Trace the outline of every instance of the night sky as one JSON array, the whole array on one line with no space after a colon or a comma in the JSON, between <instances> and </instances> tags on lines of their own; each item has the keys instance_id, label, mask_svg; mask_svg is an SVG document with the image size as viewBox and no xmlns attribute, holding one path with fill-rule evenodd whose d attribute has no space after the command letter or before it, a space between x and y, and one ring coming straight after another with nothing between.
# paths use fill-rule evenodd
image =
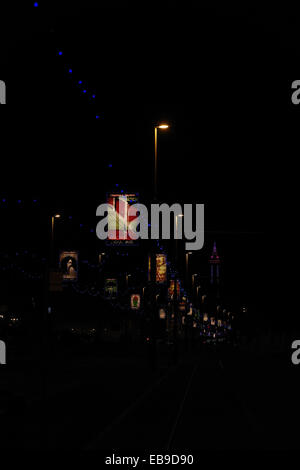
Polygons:
<instances>
[{"instance_id":1,"label":"night sky","mask_svg":"<svg viewBox=\"0 0 300 470\"><path fill-rule=\"evenodd\" d=\"M0 448L12 450L68 450L68 464L87 450L97 450L97 462L110 464L116 456L140 456L140 469L151 454L191 454L197 467L206 453L215 460L219 450L250 450L260 464L262 454L254 450L279 450L299 449L299 410L300 318L298 304L298 215L300 107L292 101L292 83L300 77L300 37L297 10L243 1L237 8L211 1L100 0L24 1L20 6L15 2L0 11L0 81L6 84L7 104L0 107L0 221ZM154 128L166 122L169 129L158 129L158 203L205 204L204 248L187 254L184 240L166 240L140 240L130 246L96 238L97 208L112 193L134 194L148 208L154 201ZM171 295L175 280L179 281L178 295Z\"/></svg>"},{"instance_id":2,"label":"night sky","mask_svg":"<svg viewBox=\"0 0 300 470\"><path fill-rule=\"evenodd\" d=\"M290 76L297 71L294 20L281 12L246 7L231 11L214 7L184 9L154 7L148 10L128 8L123 2L123 8L94 8L91 1L83 8L73 2L59 10L55 1L50 9L37 8L28 15L15 15L3 76L7 83L10 106L6 108L2 128L2 144L6 150L2 161L3 175L1 193L10 200L38 198L43 207L64 208L76 216L96 225L95 212L97 205L104 201L105 193L119 185L125 189L138 191L142 202L151 200L153 185L153 124L165 120L172 124L171 130L159 134L159 200L170 203L205 203L206 242L204 250L207 255L215 238L225 263L228 282L233 297L237 292L248 301L261 305L265 296L271 263L274 259L273 245L278 233L275 220L279 206L284 218L291 206L293 185L283 190L294 153L288 137L296 111L290 107ZM20 212L6 212L10 228L19 224ZM39 230L38 226L33 234L29 228L26 236L33 240ZM84 88L97 96L92 101L83 92ZM13 243L25 244L17 234ZM205 252L196 255L201 259Z\"/></svg>"}]
</instances>

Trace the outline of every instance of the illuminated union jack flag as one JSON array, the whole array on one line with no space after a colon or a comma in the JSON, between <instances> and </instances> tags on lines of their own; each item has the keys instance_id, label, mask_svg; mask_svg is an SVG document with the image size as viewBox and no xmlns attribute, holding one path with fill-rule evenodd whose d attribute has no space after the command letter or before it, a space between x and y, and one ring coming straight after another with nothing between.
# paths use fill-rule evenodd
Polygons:
<instances>
[{"instance_id":1,"label":"illuminated union jack flag","mask_svg":"<svg viewBox=\"0 0 300 470\"><path fill-rule=\"evenodd\" d=\"M114 214L109 214L108 223L108 235L107 239L110 241L114 241L119 242L119 241L132 242L132 237L130 237L130 231L134 232L136 228L136 224L134 223L137 217L136 215L129 215L129 207L133 204L137 203L138 199L136 194L110 194L107 201L110 205L114 207Z\"/></svg>"}]
</instances>

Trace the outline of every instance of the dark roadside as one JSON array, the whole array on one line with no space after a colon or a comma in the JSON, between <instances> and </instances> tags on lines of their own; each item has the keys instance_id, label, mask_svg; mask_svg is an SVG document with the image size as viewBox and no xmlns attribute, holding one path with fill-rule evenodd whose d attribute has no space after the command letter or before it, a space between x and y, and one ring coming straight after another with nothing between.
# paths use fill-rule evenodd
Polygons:
<instances>
[{"instance_id":1,"label":"dark roadside","mask_svg":"<svg viewBox=\"0 0 300 470\"><path fill-rule=\"evenodd\" d=\"M177 366L172 365L172 357L164 344L159 345L158 366L155 371L151 366L145 345L121 346L114 343L99 350L87 347L80 350L70 348L56 353L43 369L37 364L20 358L5 368L10 393L7 406L1 409L1 445L2 449L74 449L78 450L143 449L165 452L169 450L197 452L202 449L254 449L281 450L298 448L297 436L290 421L298 422L299 414L296 382L297 372L290 362L290 351L284 343L281 348L261 349L259 343L233 347L229 345L203 346L196 342L186 352L184 344L180 344L180 358Z\"/></svg>"}]
</instances>

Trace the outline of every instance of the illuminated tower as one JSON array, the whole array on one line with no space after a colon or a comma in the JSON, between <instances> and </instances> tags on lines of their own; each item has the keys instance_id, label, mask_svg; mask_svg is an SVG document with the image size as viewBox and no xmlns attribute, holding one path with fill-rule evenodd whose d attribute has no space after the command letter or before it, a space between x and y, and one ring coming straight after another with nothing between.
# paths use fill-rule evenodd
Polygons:
<instances>
[{"instance_id":1,"label":"illuminated tower","mask_svg":"<svg viewBox=\"0 0 300 470\"><path fill-rule=\"evenodd\" d=\"M212 254L209 261L210 265L210 284L218 287L220 283L220 259L217 250L216 246L216 242L214 242Z\"/></svg>"}]
</instances>

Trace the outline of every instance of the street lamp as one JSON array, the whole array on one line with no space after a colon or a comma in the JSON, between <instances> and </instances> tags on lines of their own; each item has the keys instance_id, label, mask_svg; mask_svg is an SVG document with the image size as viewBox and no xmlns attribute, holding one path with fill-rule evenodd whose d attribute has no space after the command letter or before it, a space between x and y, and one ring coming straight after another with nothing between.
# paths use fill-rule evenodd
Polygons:
<instances>
[{"instance_id":1,"label":"street lamp","mask_svg":"<svg viewBox=\"0 0 300 470\"><path fill-rule=\"evenodd\" d=\"M51 236L53 242L54 239L54 227L55 219L57 219L61 218L61 215L59 213L55 213L57 214L52 215L51 220Z\"/></svg>"},{"instance_id":2,"label":"street lamp","mask_svg":"<svg viewBox=\"0 0 300 470\"><path fill-rule=\"evenodd\" d=\"M178 217L182 218L183 217L185 216L183 214L179 214L175 216L176 230L176 237L175 237L177 240L178 230Z\"/></svg>"},{"instance_id":3,"label":"street lamp","mask_svg":"<svg viewBox=\"0 0 300 470\"><path fill-rule=\"evenodd\" d=\"M155 303L156 298L155 293L156 259L154 239L151 244L151 250L148 262L148 279L150 282L151 287L150 291L151 303ZM158 166L157 151L157 145L158 129L166 130L170 125L163 123L155 126L154 129L154 154L155 158L154 177L154 201L157 201L158 191L157 166ZM152 337L150 353L150 357L152 365L156 367L157 356L156 349L156 324L154 316L152 312L152 333Z\"/></svg>"},{"instance_id":4,"label":"street lamp","mask_svg":"<svg viewBox=\"0 0 300 470\"><path fill-rule=\"evenodd\" d=\"M55 219L61 218L61 215L58 213L56 213L51 216L51 238L50 255L50 265L52 265L54 261L53 259L54 255L54 237Z\"/></svg>"},{"instance_id":5,"label":"street lamp","mask_svg":"<svg viewBox=\"0 0 300 470\"><path fill-rule=\"evenodd\" d=\"M157 200L157 194L158 196L157 187L157 166L158 162L157 157L157 143L158 129L160 129L164 130L169 128L169 125L167 124L161 124L154 127L154 134L155 140L154 138L155 154L155 164L154 183L154 199Z\"/></svg>"},{"instance_id":6,"label":"street lamp","mask_svg":"<svg viewBox=\"0 0 300 470\"><path fill-rule=\"evenodd\" d=\"M193 254L191 253L193 252L186 252L186 287L188 290L188 283L189 267L189 255Z\"/></svg>"},{"instance_id":7,"label":"street lamp","mask_svg":"<svg viewBox=\"0 0 300 470\"><path fill-rule=\"evenodd\" d=\"M129 283L129 277L131 277L131 274L126 274L126 284L128 289Z\"/></svg>"},{"instance_id":8,"label":"street lamp","mask_svg":"<svg viewBox=\"0 0 300 470\"><path fill-rule=\"evenodd\" d=\"M194 297L195 287L195 277L199 275L197 274L193 274L192 277L192 290L191 294L192 292L192 297ZM197 291L198 293L198 290Z\"/></svg>"},{"instance_id":9,"label":"street lamp","mask_svg":"<svg viewBox=\"0 0 300 470\"><path fill-rule=\"evenodd\" d=\"M103 263L102 262L102 259L105 255L105 253L100 253L99 256L99 264Z\"/></svg>"}]
</instances>

